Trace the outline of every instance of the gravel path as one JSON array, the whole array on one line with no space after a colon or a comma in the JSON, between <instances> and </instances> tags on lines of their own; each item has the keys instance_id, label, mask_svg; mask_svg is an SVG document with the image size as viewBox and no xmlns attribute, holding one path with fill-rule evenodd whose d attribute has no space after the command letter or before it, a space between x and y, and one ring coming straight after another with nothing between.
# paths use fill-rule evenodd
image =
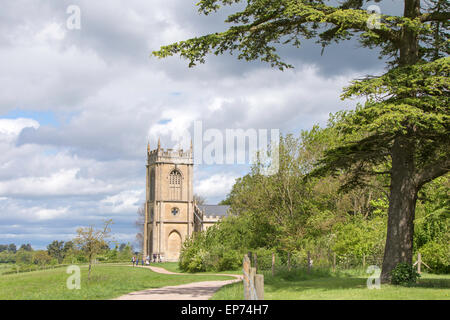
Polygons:
<instances>
[{"instance_id":1,"label":"gravel path","mask_svg":"<svg viewBox=\"0 0 450 320\"><path fill-rule=\"evenodd\" d=\"M207 300L212 297L213 294L223 286L232 283L242 281L242 276L229 274L214 274L217 275L223 275L235 277L237 279L230 280L196 282L175 286L170 286L133 292L122 296L115 300ZM148 268L157 273L179 275L187 275L178 273L171 272L161 267L146 266L143 268Z\"/></svg>"}]
</instances>

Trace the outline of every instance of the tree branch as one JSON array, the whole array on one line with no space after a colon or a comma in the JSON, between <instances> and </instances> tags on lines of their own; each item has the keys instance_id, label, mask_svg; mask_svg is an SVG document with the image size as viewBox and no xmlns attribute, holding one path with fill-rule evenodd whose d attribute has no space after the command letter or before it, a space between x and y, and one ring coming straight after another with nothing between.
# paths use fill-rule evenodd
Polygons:
<instances>
[{"instance_id":1,"label":"tree branch","mask_svg":"<svg viewBox=\"0 0 450 320\"><path fill-rule=\"evenodd\" d=\"M432 180L445 174L450 171L450 157L447 156L439 159L433 163L425 167L419 172L415 175L415 179L419 188L428 182L432 181Z\"/></svg>"},{"instance_id":2,"label":"tree branch","mask_svg":"<svg viewBox=\"0 0 450 320\"><path fill-rule=\"evenodd\" d=\"M438 21L445 21L450 20L450 12L432 12L430 13L426 13L421 15L419 18L421 22Z\"/></svg>"}]
</instances>

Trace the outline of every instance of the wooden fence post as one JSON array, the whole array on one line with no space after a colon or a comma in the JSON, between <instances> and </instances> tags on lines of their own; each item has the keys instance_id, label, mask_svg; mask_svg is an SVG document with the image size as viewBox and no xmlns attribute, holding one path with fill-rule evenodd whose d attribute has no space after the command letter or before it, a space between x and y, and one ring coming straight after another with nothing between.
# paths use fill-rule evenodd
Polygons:
<instances>
[{"instance_id":1,"label":"wooden fence post","mask_svg":"<svg viewBox=\"0 0 450 320\"><path fill-rule=\"evenodd\" d=\"M254 257L254 266L256 270L257 273L258 269L257 256L257 253L252 254L254 255L253 259Z\"/></svg>"},{"instance_id":2,"label":"wooden fence post","mask_svg":"<svg viewBox=\"0 0 450 320\"><path fill-rule=\"evenodd\" d=\"M418 261L417 259L418 267L418 273L421 274L421 265L422 263L421 254L422 253L418 252Z\"/></svg>"},{"instance_id":3,"label":"wooden fence post","mask_svg":"<svg viewBox=\"0 0 450 320\"><path fill-rule=\"evenodd\" d=\"M275 272L275 254L273 251L272 256L272 276L274 276Z\"/></svg>"},{"instance_id":4,"label":"wooden fence post","mask_svg":"<svg viewBox=\"0 0 450 320\"><path fill-rule=\"evenodd\" d=\"M310 252L309 250L307 253L308 272L309 273L310 273L312 265L311 261Z\"/></svg>"},{"instance_id":5,"label":"wooden fence post","mask_svg":"<svg viewBox=\"0 0 450 320\"><path fill-rule=\"evenodd\" d=\"M244 300L264 300L264 276L256 274L256 268L251 266L251 262L249 256L245 255L243 259L243 274L244 296Z\"/></svg>"},{"instance_id":6,"label":"wooden fence post","mask_svg":"<svg viewBox=\"0 0 450 320\"><path fill-rule=\"evenodd\" d=\"M419 274L421 274L421 266L422 264L426 267L431 270L431 269L423 260L422 262L421 254L422 253L418 252L418 259L413 265L414 267L417 263L418 267L417 268Z\"/></svg>"},{"instance_id":7,"label":"wooden fence post","mask_svg":"<svg viewBox=\"0 0 450 320\"><path fill-rule=\"evenodd\" d=\"M336 254L334 251L333 256L333 272L337 271L336 270Z\"/></svg>"},{"instance_id":8,"label":"wooden fence post","mask_svg":"<svg viewBox=\"0 0 450 320\"><path fill-rule=\"evenodd\" d=\"M260 274L256 274L255 277L255 287L258 301L259 300L264 300L264 276Z\"/></svg>"},{"instance_id":9,"label":"wooden fence post","mask_svg":"<svg viewBox=\"0 0 450 320\"><path fill-rule=\"evenodd\" d=\"M250 296L250 280L249 278L251 265L248 256L244 256L243 263L243 276L244 296L244 300L249 300Z\"/></svg>"},{"instance_id":10,"label":"wooden fence post","mask_svg":"<svg viewBox=\"0 0 450 320\"><path fill-rule=\"evenodd\" d=\"M291 265L290 252L288 252L288 271L292 270L291 269Z\"/></svg>"}]
</instances>

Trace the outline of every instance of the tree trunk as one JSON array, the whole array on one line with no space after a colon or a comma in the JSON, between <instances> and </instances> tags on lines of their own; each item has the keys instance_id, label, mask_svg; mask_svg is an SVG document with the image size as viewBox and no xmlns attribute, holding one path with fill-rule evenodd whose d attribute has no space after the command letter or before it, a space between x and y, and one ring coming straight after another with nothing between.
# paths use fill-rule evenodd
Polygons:
<instances>
[{"instance_id":1,"label":"tree trunk","mask_svg":"<svg viewBox=\"0 0 450 320\"><path fill-rule=\"evenodd\" d=\"M395 139L392 151L392 163L390 193L390 197L388 213L387 235L381 277L381 281L385 283L390 281L390 273L397 264L403 262L408 263L412 262L413 247L414 219L418 188L414 178L414 142L409 140L404 136L399 136Z\"/></svg>"},{"instance_id":2,"label":"tree trunk","mask_svg":"<svg viewBox=\"0 0 450 320\"><path fill-rule=\"evenodd\" d=\"M390 281L390 273L397 264L402 262L411 263L413 250L413 240L415 208L417 197L418 188L417 184L414 180L415 173L414 154L414 142L400 132L394 141L391 153L392 161L389 208L388 211L388 218L387 235L381 277L381 281L385 283ZM419 38L417 33L410 29L403 27L400 38L399 49L399 66L415 65L419 59ZM420 15L420 0L404 0L404 17L414 19Z\"/></svg>"},{"instance_id":3,"label":"tree trunk","mask_svg":"<svg viewBox=\"0 0 450 320\"><path fill-rule=\"evenodd\" d=\"M91 268L92 262L92 256L90 253L89 257L89 261L88 276L88 281L90 281Z\"/></svg>"}]
</instances>

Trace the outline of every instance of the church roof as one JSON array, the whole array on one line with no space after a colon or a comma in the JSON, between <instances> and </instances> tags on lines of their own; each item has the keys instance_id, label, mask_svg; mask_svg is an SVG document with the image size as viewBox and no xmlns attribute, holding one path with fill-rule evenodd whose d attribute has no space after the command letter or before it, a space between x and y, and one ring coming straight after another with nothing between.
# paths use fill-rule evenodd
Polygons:
<instances>
[{"instance_id":1,"label":"church roof","mask_svg":"<svg viewBox=\"0 0 450 320\"><path fill-rule=\"evenodd\" d=\"M199 209L207 216L226 216L228 215L228 211L230 207L231 206L225 205L198 205Z\"/></svg>"}]
</instances>

